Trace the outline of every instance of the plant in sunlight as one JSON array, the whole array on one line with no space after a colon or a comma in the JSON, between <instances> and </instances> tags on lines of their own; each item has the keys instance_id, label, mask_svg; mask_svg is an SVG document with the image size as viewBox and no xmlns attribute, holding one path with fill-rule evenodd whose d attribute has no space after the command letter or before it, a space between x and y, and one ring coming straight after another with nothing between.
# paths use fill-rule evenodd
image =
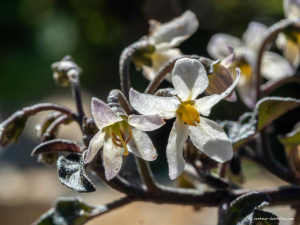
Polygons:
<instances>
[{"instance_id":1,"label":"plant in sunlight","mask_svg":"<svg viewBox=\"0 0 300 225\"><path fill-rule=\"evenodd\" d=\"M294 208L299 218L300 184L300 135L299 122L290 133L277 135L278 141L285 147L286 165L279 162L274 155L274 146L270 144L270 137L274 136L273 121L278 122L288 112L300 106L300 100L287 96L272 96L273 91L290 83L300 83L300 78L297 70L299 63L299 44L300 2L295 0L285 0L284 7L286 18L270 27L252 21L241 39L225 34L215 34L208 44L208 52L214 59L196 55L184 55L177 47L195 33L199 25L195 13L188 11L164 25L151 19L149 36L143 38L124 49L120 57L119 66L121 85L121 90L111 90L106 101L95 97L91 99L92 118L88 118L83 110L79 79L83 71L69 55L52 64L53 76L57 85L71 88L76 106L76 111L60 105L49 103L40 103L18 111L0 124L0 146L4 147L17 142L29 118L40 112L51 111L49 115L36 126L38 137L42 143L34 148L32 155L39 155L38 161L47 164L56 164L59 179L63 185L77 192L84 193L96 191L96 187L86 174L86 170L91 170L108 186L123 194L122 198L110 203L94 206L87 205L79 197L73 198L59 197L53 208L39 218L34 224L51 225L83 224L94 218L135 201L169 204L188 205L196 207L219 207L219 225L279 224L279 217L263 209L269 205L288 205ZM244 159L249 159L291 185L266 189L245 190L241 186L242 179L232 179L241 174ZM250 109L236 120L213 121L209 116L214 106L224 100L229 101L233 104L243 104ZM166 154L169 168L169 178L176 181L177 187L168 187L157 183L151 169L149 162L155 160L161 154ZM157 152L156 147L146 132L153 132L165 125L166 121L175 117L175 121L170 132L165 152ZM82 142L59 139L57 130L63 124L67 125L72 122L77 123L82 133ZM141 87L131 87L129 67L132 61L135 65L150 82L143 94L135 90ZM126 158L131 155L135 158L141 182L132 182L119 174ZM164 78L168 81L169 88L158 89ZM270 45L276 41L279 48L274 52L275 45ZM283 50L283 57L277 53Z\"/></svg>"}]
</instances>

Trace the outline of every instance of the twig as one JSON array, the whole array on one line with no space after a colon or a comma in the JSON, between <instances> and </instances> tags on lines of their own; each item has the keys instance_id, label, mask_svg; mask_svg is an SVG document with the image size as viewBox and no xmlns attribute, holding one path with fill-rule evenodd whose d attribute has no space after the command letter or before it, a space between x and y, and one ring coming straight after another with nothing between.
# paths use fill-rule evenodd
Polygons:
<instances>
[{"instance_id":1,"label":"twig","mask_svg":"<svg viewBox=\"0 0 300 225\"><path fill-rule=\"evenodd\" d=\"M88 221L97 217L102 216L102 215L112 211L113 210L121 207L128 204L132 203L135 200L127 196L126 196L119 199L104 205L102 205L96 206L96 210L95 208L92 213L93 215L89 217Z\"/></svg>"},{"instance_id":2,"label":"twig","mask_svg":"<svg viewBox=\"0 0 300 225\"><path fill-rule=\"evenodd\" d=\"M76 113L67 107L56 104L50 103L41 103L32 106L23 108L22 110L26 112L25 113L31 116L35 115L40 112L52 110L60 112L69 116L75 120L75 121L79 122L79 119Z\"/></svg>"},{"instance_id":3,"label":"twig","mask_svg":"<svg viewBox=\"0 0 300 225\"><path fill-rule=\"evenodd\" d=\"M224 178L226 177L227 170L228 166L228 162L224 162L226 163L220 163L219 166L219 172L218 170L219 177Z\"/></svg>"},{"instance_id":4,"label":"twig","mask_svg":"<svg viewBox=\"0 0 300 225\"><path fill-rule=\"evenodd\" d=\"M120 81L121 89L127 99L129 99L130 81L130 62L133 55L137 50L144 48L148 46L148 41L143 40L132 44L123 50L120 57L119 65Z\"/></svg>"},{"instance_id":5,"label":"twig","mask_svg":"<svg viewBox=\"0 0 300 225\"><path fill-rule=\"evenodd\" d=\"M66 122L72 121L72 117L71 119L68 115L61 115L61 116L54 120L51 125L47 128L46 132L43 134L42 138L41 138L43 142L47 140L47 138L52 136L61 124L68 123Z\"/></svg>"},{"instance_id":6,"label":"twig","mask_svg":"<svg viewBox=\"0 0 300 225\"><path fill-rule=\"evenodd\" d=\"M71 80L72 93L75 103L77 111L78 117L78 118L80 125L81 129L83 129L82 127L83 119L85 115L83 107L81 94L80 87L79 77L79 71L77 70L73 70L68 72L73 72L78 73L78 74L75 74L75 76L71 77L70 82Z\"/></svg>"}]
</instances>

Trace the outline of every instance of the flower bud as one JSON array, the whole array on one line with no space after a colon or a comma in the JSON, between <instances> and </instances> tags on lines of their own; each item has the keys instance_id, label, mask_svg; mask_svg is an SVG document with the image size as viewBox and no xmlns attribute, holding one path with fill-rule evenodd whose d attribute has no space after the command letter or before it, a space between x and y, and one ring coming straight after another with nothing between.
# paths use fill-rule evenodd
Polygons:
<instances>
[{"instance_id":1,"label":"flower bud","mask_svg":"<svg viewBox=\"0 0 300 225\"><path fill-rule=\"evenodd\" d=\"M0 124L0 145L1 147L5 147L9 145L14 142L17 142L19 137L21 134L24 128L28 118L24 111L20 110L15 113L10 117L6 120Z\"/></svg>"},{"instance_id":2,"label":"flower bud","mask_svg":"<svg viewBox=\"0 0 300 225\"><path fill-rule=\"evenodd\" d=\"M37 131L37 137L40 138L41 138L44 133L46 132L47 128L51 125L54 120L56 120L60 115L61 117L61 113L57 112L53 112L49 114L48 114L46 118L43 119L40 123L35 126L35 130Z\"/></svg>"},{"instance_id":3,"label":"flower bud","mask_svg":"<svg viewBox=\"0 0 300 225\"><path fill-rule=\"evenodd\" d=\"M53 76L58 86L59 85L65 87L71 86L70 85L70 79L74 78L74 76L79 76L80 73L81 75L82 70L74 61L72 57L70 56L65 56L60 62L56 62L51 65L51 67L53 71Z\"/></svg>"}]
</instances>

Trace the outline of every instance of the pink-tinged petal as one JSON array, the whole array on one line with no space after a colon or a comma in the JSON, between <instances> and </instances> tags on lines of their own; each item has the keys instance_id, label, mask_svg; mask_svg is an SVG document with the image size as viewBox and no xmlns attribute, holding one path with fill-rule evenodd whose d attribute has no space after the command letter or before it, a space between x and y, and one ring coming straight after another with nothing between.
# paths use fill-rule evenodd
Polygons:
<instances>
[{"instance_id":1,"label":"pink-tinged petal","mask_svg":"<svg viewBox=\"0 0 300 225\"><path fill-rule=\"evenodd\" d=\"M295 69L290 65L286 59L279 55L275 53L271 52L265 52L262 59L261 74L264 78L269 79L267 80L281 79L285 77L291 76L295 73Z\"/></svg>"},{"instance_id":2,"label":"pink-tinged petal","mask_svg":"<svg viewBox=\"0 0 300 225\"><path fill-rule=\"evenodd\" d=\"M102 128L106 127L115 123L123 120L120 116L116 115L108 105L102 101L96 98L92 98L91 108L92 114L96 124L100 131Z\"/></svg>"},{"instance_id":3,"label":"pink-tinged petal","mask_svg":"<svg viewBox=\"0 0 300 225\"><path fill-rule=\"evenodd\" d=\"M221 61L221 66L222 64L225 68L229 68L233 62L235 58L235 52L233 47L229 45L227 45L228 50L230 54L225 58Z\"/></svg>"},{"instance_id":4,"label":"pink-tinged petal","mask_svg":"<svg viewBox=\"0 0 300 225\"><path fill-rule=\"evenodd\" d=\"M174 47L178 45L192 35L198 28L199 24L197 19L194 13L190 11L186 11L185 13L169 22L161 25L156 26L149 38L149 42L159 48L159 45L162 45L170 43L172 44L168 47Z\"/></svg>"},{"instance_id":5,"label":"pink-tinged petal","mask_svg":"<svg viewBox=\"0 0 300 225\"><path fill-rule=\"evenodd\" d=\"M208 85L209 81L204 67L198 60L192 59L184 58L176 61L173 72L172 77L172 82L174 86L176 92L181 101L195 100L198 95L204 92Z\"/></svg>"},{"instance_id":6,"label":"pink-tinged petal","mask_svg":"<svg viewBox=\"0 0 300 225\"><path fill-rule=\"evenodd\" d=\"M103 145L104 144L105 136L106 132L102 130L95 135L91 141L90 141L88 150L87 155L84 162L86 164L91 162L98 152Z\"/></svg>"},{"instance_id":7,"label":"pink-tinged petal","mask_svg":"<svg viewBox=\"0 0 300 225\"><path fill-rule=\"evenodd\" d=\"M236 102L237 100L237 96L235 91L233 90L228 96L223 99L227 100L229 102Z\"/></svg>"},{"instance_id":8,"label":"pink-tinged petal","mask_svg":"<svg viewBox=\"0 0 300 225\"><path fill-rule=\"evenodd\" d=\"M218 162L222 163L227 161L231 159L233 155L233 150L232 145L226 134L222 128L215 122L205 118L201 117L201 121L196 127L192 126L189 126L189 134L192 141L194 145L208 156Z\"/></svg>"},{"instance_id":9,"label":"pink-tinged petal","mask_svg":"<svg viewBox=\"0 0 300 225\"><path fill-rule=\"evenodd\" d=\"M255 100L254 91L252 85L252 79L250 79L245 75L242 74L242 75L236 88L239 96L245 105L251 109L253 109L254 108L256 103Z\"/></svg>"},{"instance_id":10,"label":"pink-tinged petal","mask_svg":"<svg viewBox=\"0 0 300 225\"><path fill-rule=\"evenodd\" d=\"M128 151L143 159L147 161L152 161L156 159L157 157L157 153L155 147L154 147L152 142L148 135L144 132L138 129L134 128L132 128L132 139L128 142L127 147L128 147Z\"/></svg>"},{"instance_id":11,"label":"pink-tinged petal","mask_svg":"<svg viewBox=\"0 0 300 225\"><path fill-rule=\"evenodd\" d=\"M238 48L242 46L242 44L241 40L237 38L226 34L223 34L219 33L221 34L216 34L213 36L208 44L207 49L208 53L215 59L223 59L227 57L227 56L231 54L229 51L227 46L229 45L233 47L234 48Z\"/></svg>"},{"instance_id":12,"label":"pink-tinged petal","mask_svg":"<svg viewBox=\"0 0 300 225\"><path fill-rule=\"evenodd\" d=\"M122 165L122 161L123 149L113 144L111 136L108 134L106 134L103 149L103 162L105 170L105 175L107 180L111 180L112 179L118 174L120 170Z\"/></svg>"},{"instance_id":13,"label":"pink-tinged petal","mask_svg":"<svg viewBox=\"0 0 300 225\"><path fill-rule=\"evenodd\" d=\"M185 165L185 161L183 157L183 147L185 142L188 137L188 125L184 124L184 122L178 117L177 117L169 137L167 148L166 153L167 151L167 158L169 169L169 175L172 180L176 179L182 172L184 169Z\"/></svg>"},{"instance_id":14,"label":"pink-tinged petal","mask_svg":"<svg viewBox=\"0 0 300 225\"><path fill-rule=\"evenodd\" d=\"M179 99L176 97L163 97L140 93L131 88L129 95L130 103L132 107L140 113L144 115L154 115L158 114L159 115L163 118L165 119L169 119L175 117L177 109L178 109L181 103Z\"/></svg>"},{"instance_id":15,"label":"pink-tinged petal","mask_svg":"<svg viewBox=\"0 0 300 225\"><path fill-rule=\"evenodd\" d=\"M194 106L199 112L201 114L205 116L208 116L210 113L212 107L224 98L228 96L234 89L238 82L240 77L240 71L237 67L236 72L237 70L237 77L230 87L224 92L220 94L221 95L216 94L209 96L204 97L195 101L195 105Z\"/></svg>"},{"instance_id":16,"label":"pink-tinged petal","mask_svg":"<svg viewBox=\"0 0 300 225\"><path fill-rule=\"evenodd\" d=\"M157 115L130 115L128 118L128 123L132 126L140 130L145 131L150 131L155 130L159 128L163 125L165 124L165 123L161 116Z\"/></svg>"},{"instance_id":17,"label":"pink-tinged petal","mask_svg":"<svg viewBox=\"0 0 300 225\"><path fill-rule=\"evenodd\" d=\"M268 31L267 32L268 27L263 24L256 22L251 22L248 27L242 38L243 41L245 42L246 46L255 52L258 52L261 44L263 41Z\"/></svg>"}]
</instances>

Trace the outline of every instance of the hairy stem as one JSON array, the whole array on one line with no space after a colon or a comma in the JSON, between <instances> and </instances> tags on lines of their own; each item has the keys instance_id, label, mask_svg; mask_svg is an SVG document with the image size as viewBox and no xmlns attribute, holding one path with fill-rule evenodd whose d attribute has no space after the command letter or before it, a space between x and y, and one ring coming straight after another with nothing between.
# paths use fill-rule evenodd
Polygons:
<instances>
[{"instance_id":1,"label":"hairy stem","mask_svg":"<svg viewBox=\"0 0 300 225\"><path fill-rule=\"evenodd\" d=\"M83 107L81 93L80 89L79 74L70 79L71 80L72 94L75 101L76 109L77 109L78 119L80 124L81 130L82 128L83 119L85 115ZM76 72L80 73L76 70L71 70Z\"/></svg>"}]
</instances>

